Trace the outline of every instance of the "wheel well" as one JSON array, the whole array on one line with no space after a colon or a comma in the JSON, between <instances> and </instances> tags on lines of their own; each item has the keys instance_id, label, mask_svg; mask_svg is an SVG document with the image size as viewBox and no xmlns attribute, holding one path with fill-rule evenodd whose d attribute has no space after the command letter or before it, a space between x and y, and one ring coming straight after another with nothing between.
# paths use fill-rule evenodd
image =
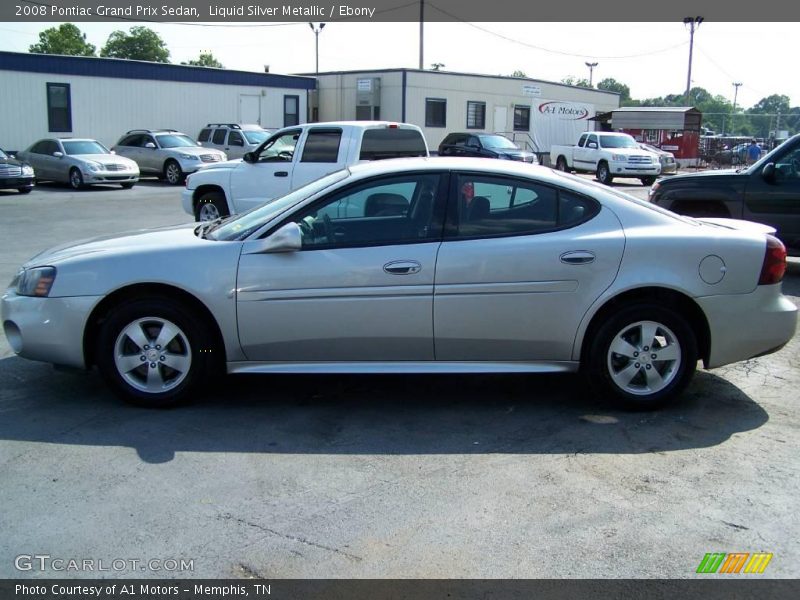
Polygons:
<instances>
[{"instance_id":1,"label":"wheel well","mask_svg":"<svg viewBox=\"0 0 800 600\"><path fill-rule=\"evenodd\" d=\"M201 318L201 322L206 326L211 328L211 334L214 340L215 347L221 350L217 354L221 366L224 361L225 349L223 338L218 323L207 307L197 298L184 290L165 284L135 284L116 290L103 299L94 309L89 317L84 331L83 342L84 359L87 367L95 365L95 357L96 341L103 323L113 308L125 302L145 298L166 298L180 303L196 311Z\"/></svg>"},{"instance_id":2,"label":"wheel well","mask_svg":"<svg viewBox=\"0 0 800 600\"><path fill-rule=\"evenodd\" d=\"M216 192L220 193L227 204L228 204L227 198L224 191L220 186L212 184L204 184L206 185L201 185L196 188L193 194L193 209L197 209L197 203L202 196L207 193L212 192ZM230 206L228 206L229 212L230 210Z\"/></svg>"},{"instance_id":3,"label":"wheel well","mask_svg":"<svg viewBox=\"0 0 800 600\"><path fill-rule=\"evenodd\" d=\"M666 288L646 287L627 291L608 300L593 316L584 334L580 357L582 366L587 364L587 356L593 338L597 331L613 312L624 306L644 302L653 302L671 309L687 319L690 327L696 335L699 357L707 364L710 352L710 332L707 320L701 308L688 296L680 292Z\"/></svg>"}]
</instances>

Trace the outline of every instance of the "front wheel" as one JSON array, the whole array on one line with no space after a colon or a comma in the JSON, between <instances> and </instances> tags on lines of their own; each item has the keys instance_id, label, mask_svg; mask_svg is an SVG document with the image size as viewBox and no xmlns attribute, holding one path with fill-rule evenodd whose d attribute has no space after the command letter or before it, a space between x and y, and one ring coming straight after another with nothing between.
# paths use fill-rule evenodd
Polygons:
<instances>
[{"instance_id":1,"label":"front wheel","mask_svg":"<svg viewBox=\"0 0 800 600\"><path fill-rule=\"evenodd\" d=\"M229 215L228 209L224 194L220 192L207 192L201 196L196 205L195 210L195 219L199 222L211 221L221 217L225 217Z\"/></svg>"},{"instance_id":2,"label":"front wheel","mask_svg":"<svg viewBox=\"0 0 800 600\"><path fill-rule=\"evenodd\" d=\"M79 169L75 168L72 168L69 173L69 182L71 187L76 190L80 190L84 188L84 182L83 177Z\"/></svg>"},{"instance_id":3,"label":"front wheel","mask_svg":"<svg viewBox=\"0 0 800 600\"><path fill-rule=\"evenodd\" d=\"M606 320L591 341L587 357L588 374L592 385L601 393L625 408L641 410L653 409L661 406L679 394L688 384L695 370L698 358L697 343L691 328L684 317L670 309L653 304L638 304L624 308Z\"/></svg>"},{"instance_id":4,"label":"front wheel","mask_svg":"<svg viewBox=\"0 0 800 600\"><path fill-rule=\"evenodd\" d=\"M609 185L612 183L613 179L607 163L603 161L599 163L596 174L597 178L602 184Z\"/></svg>"},{"instance_id":5,"label":"front wheel","mask_svg":"<svg viewBox=\"0 0 800 600\"><path fill-rule=\"evenodd\" d=\"M655 182L657 177L653 176L646 176L640 178L641 181L644 186L652 186Z\"/></svg>"},{"instance_id":6,"label":"front wheel","mask_svg":"<svg viewBox=\"0 0 800 600\"><path fill-rule=\"evenodd\" d=\"M215 357L213 340L206 329L196 326L204 320L187 307L168 299L136 299L115 308L101 326L96 353L98 368L115 392L131 403L145 407L162 408L174 405L189 398L213 369Z\"/></svg>"},{"instance_id":7,"label":"front wheel","mask_svg":"<svg viewBox=\"0 0 800 600\"><path fill-rule=\"evenodd\" d=\"M31 192L33 188L31 187L22 187L17 189L20 194L27 194Z\"/></svg>"},{"instance_id":8,"label":"front wheel","mask_svg":"<svg viewBox=\"0 0 800 600\"><path fill-rule=\"evenodd\" d=\"M559 156L556 162L556 169L560 171L565 172L568 170L567 163L565 157L561 156Z\"/></svg>"},{"instance_id":9,"label":"front wheel","mask_svg":"<svg viewBox=\"0 0 800 600\"><path fill-rule=\"evenodd\" d=\"M164 170L164 177L170 185L178 185L182 183L184 176L184 174L179 164L175 160L170 160L165 163Z\"/></svg>"}]
</instances>

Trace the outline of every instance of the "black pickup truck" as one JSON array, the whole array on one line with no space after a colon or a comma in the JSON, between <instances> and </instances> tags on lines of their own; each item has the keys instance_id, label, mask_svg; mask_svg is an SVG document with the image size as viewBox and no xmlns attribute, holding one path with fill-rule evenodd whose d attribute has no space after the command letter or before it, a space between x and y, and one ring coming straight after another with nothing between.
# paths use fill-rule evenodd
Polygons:
<instances>
[{"instance_id":1,"label":"black pickup truck","mask_svg":"<svg viewBox=\"0 0 800 600\"><path fill-rule=\"evenodd\" d=\"M680 214L696 217L722 217L748 220L772 226L776 229L777 235L785 244L790 255L800 256L800 134L789 139L751 166L736 170L710 171L679 175L657 181L652 187L649 194L649 201Z\"/></svg>"}]
</instances>

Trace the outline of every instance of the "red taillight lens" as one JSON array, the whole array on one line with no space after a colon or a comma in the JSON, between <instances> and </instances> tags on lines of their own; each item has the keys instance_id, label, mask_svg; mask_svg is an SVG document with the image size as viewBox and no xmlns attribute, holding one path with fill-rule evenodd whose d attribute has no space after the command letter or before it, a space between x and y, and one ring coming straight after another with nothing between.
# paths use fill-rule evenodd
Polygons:
<instances>
[{"instance_id":1,"label":"red taillight lens","mask_svg":"<svg viewBox=\"0 0 800 600\"><path fill-rule=\"evenodd\" d=\"M767 246L758 284L761 285L769 285L781 282L785 274L787 253L786 249L783 243L773 236L767 234Z\"/></svg>"}]
</instances>

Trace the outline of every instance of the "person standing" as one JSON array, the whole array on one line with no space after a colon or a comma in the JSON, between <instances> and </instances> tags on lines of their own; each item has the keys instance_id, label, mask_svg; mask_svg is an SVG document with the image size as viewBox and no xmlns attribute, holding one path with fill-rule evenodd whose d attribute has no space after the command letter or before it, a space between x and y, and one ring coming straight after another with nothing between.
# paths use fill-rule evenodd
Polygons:
<instances>
[{"instance_id":1,"label":"person standing","mask_svg":"<svg viewBox=\"0 0 800 600\"><path fill-rule=\"evenodd\" d=\"M761 153L761 149L758 145L756 139L752 139L750 144L746 150L747 162L748 166L754 164L760 157Z\"/></svg>"}]
</instances>

